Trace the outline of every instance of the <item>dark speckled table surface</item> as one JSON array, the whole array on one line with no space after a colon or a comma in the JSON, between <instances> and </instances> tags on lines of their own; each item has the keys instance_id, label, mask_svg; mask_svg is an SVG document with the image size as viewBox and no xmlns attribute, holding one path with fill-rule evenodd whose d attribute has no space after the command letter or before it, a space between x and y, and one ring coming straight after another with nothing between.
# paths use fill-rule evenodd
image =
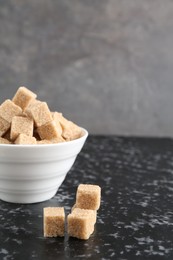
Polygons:
<instances>
[{"instance_id":1,"label":"dark speckled table surface","mask_svg":"<svg viewBox=\"0 0 173 260\"><path fill-rule=\"evenodd\" d=\"M140 138L107 136L90 136L75 163L55 197L48 201L42 203L27 205L11 204L0 201L0 259L6 260L10 259L43 259L105 259L158 259L173 259L173 140L162 138ZM68 214L73 204L74 205L76 189L79 183L88 183L101 185L102 191L102 199L94 232L88 241L79 240L65 236L65 238L43 238L43 218L42 213L43 207L50 206L64 206Z\"/></svg>"}]
</instances>

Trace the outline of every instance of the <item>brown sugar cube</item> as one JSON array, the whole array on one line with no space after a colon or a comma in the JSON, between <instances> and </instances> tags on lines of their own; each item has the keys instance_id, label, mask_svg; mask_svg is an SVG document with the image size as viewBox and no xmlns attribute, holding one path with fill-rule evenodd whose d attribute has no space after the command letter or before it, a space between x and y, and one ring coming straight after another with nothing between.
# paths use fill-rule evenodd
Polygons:
<instances>
[{"instance_id":1,"label":"brown sugar cube","mask_svg":"<svg viewBox=\"0 0 173 260\"><path fill-rule=\"evenodd\" d=\"M33 134L33 120L30 118L20 116L17 116L13 117L11 125L11 131L10 136L11 140L15 140L18 136L20 134L24 134L30 136L34 135Z\"/></svg>"},{"instance_id":2,"label":"brown sugar cube","mask_svg":"<svg viewBox=\"0 0 173 260\"><path fill-rule=\"evenodd\" d=\"M39 140L41 141L37 141L37 143L38 145L43 144L51 144L51 141L49 140Z\"/></svg>"},{"instance_id":3,"label":"brown sugar cube","mask_svg":"<svg viewBox=\"0 0 173 260\"><path fill-rule=\"evenodd\" d=\"M62 114L62 113L57 112L53 112L52 115L53 119L57 122L59 121L60 125L61 124L63 132L62 131L62 135L66 141L68 141L76 139L80 137L81 137L82 133L82 129L74 123L73 122L66 119Z\"/></svg>"},{"instance_id":4,"label":"brown sugar cube","mask_svg":"<svg viewBox=\"0 0 173 260\"><path fill-rule=\"evenodd\" d=\"M23 111L26 107L27 107L30 102L37 97L37 95L25 87L23 86L21 87L19 87L19 88L14 96L12 100L15 104L21 107Z\"/></svg>"},{"instance_id":5,"label":"brown sugar cube","mask_svg":"<svg viewBox=\"0 0 173 260\"><path fill-rule=\"evenodd\" d=\"M0 144L11 144L11 142L4 138L0 137Z\"/></svg>"},{"instance_id":6,"label":"brown sugar cube","mask_svg":"<svg viewBox=\"0 0 173 260\"><path fill-rule=\"evenodd\" d=\"M101 194L101 189L98 185L84 184L80 184L78 187L76 195L76 206L79 208L87 209L98 210L100 206Z\"/></svg>"},{"instance_id":7,"label":"brown sugar cube","mask_svg":"<svg viewBox=\"0 0 173 260\"><path fill-rule=\"evenodd\" d=\"M24 108L23 115L24 115L33 119L34 121L34 125L36 128L36 124L35 121L33 117L33 113L37 114L36 113L37 107L39 107L42 102L36 99L33 99L25 109ZM34 130L36 130L35 128Z\"/></svg>"},{"instance_id":8,"label":"brown sugar cube","mask_svg":"<svg viewBox=\"0 0 173 260\"><path fill-rule=\"evenodd\" d=\"M62 127L62 135L66 141L70 141L78 138L82 136L82 129L77 125L71 121L67 120L62 114L63 113L55 112L51 114L53 115L52 116L55 121L60 123Z\"/></svg>"},{"instance_id":9,"label":"brown sugar cube","mask_svg":"<svg viewBox=\"0 0 173 260\"><path fill-rule=\"evenodd\" d=\"M65 126L67 123L68 125L68 120L61 114L63 113L57 112L52 112L52 116L55 121L60 123L62 127L63 130Z\"/></svg>"},{"instance_id":10,"label":"brown sugar cube","mask_svg":"<svg viewBox=\"0 0 173 260\"><path fill-rule=\"evenodd\" d=\"M57 120L57 123L54 119L55 125L56 123L56 128L59 134L60 137L62 134L62 129L61 125Z\"/></svg>"},{"instance_id":11,"label":"brown sugar cube","mask_svg":"<svg viewBox=\"0 0 173 260\"><path fill-rule=\"evenodd\" d=\"M82 135L82 129L78 126L72 122L70 121L68 121L68 124L66 124L63 130L62 136L64 137L66 141L69 141L77 139L81 137Z\"/></svg>"},{"instance_id":12,"label":"brown sugar cube","mask_svg":"<svg viewBox=\"0 0 173 260\"><path fill-rule=\"evenodd\" d=\"M56 124L57 129L59 133L59 135L62 135L62 127L59 120L59 114L58 116L59 113L58 112L54 112L53 114L52 112L52 117Z\"/></svg>"},{"instance_id":13,"label":"brown sugar cube","mask_svg":"<svg viewBox=\"0 0 173 260\"><path fill-rule=\"evenodd\" d=\"M28 117L28 115L23 111L21 115L20 116L24 117Z\"/></svg>"},{"instance_id":14,"label":"brown sugar cube","mask_svg":"<svg viewBox=\"0 0 173 260\"><path fill-rule=\"evenodd\" d=\"M49 140L44 139L42 140L37 140L37 144L55 144L56 143L65 142L65 141L60 135L60 137Z\"/></svg>"},{"instance_id":15,"label":"brown sugar cube","mask_svg":"<svg viewBox=\"0 0 173 260\"><path fill-rule=\"evenodd\" d=\"M64 236L65 226L65 215L64 208L62 207L48 207L43 209L44 219L44 237L51 237Z\"/></svg>"},{"instance_id":16,"label":"brown sugar cube","mask_svg":"<svg viewBox=\"0 0 173 260\"><path fill-rule=\"evenodd\" d=\"M60 143L65 142L65 140L62 136L58 136L58 137L51 139L50 140L52 144L55 143Z\"/></svg>"},{"instance_id":17,"label":"brown sugar cube","mask_svg":"<svg viewBox=\"0 0 173 260\"><path fill-rule=\"evenodd\" d=\"M86 209L77 208L76 203L72 208L71 212L74 214L79 213L84 214L86 212L90 213L91 217L91 221L93 221L94 225L96 223L97 215L97 211L96 210L92 210Z\"/></svg>"},{"instance_id":18,"label":"brown sugar cube","mask_svg":"<svg viewBox=\"0 0 173 260\"><path fill-rule=\"evenodd\" d=\"M46 102L34 101L36 102L31 102L31 104L25 109L25 113L28 114L29 117L33 118L33 119L35 123L36 127L39 127L51 121L52 120L52 116L50 111Z\"/></svg>"},{"instance_id":19,"label":"brown sugar cube","mask_svg":"<svg viewBox=\"0 0 173 260\"><path fill-rule=\"evenodd\" d=\"M24 113L28 114L30 111L32 107L38 105L42 103L43 102L37 99L32 99L30 103L28 105L24 110Z\"/></svg>"},{"instance_id":20,"label":"brown sugar cube","mask_svg":"<svg viewBox=\"0 0 173 260\"><path fill-rule=\"evenodd\" d=\"M87 240L93 232L94 230L94 217L90 210L74 210L72 213L67 216L68 234L70 236L75 237L81 239Z\"/></svg>"},{"instance_id":21,"label":"brown sugar cube","mask_svg":"<svg viewBox=\"0 0 173 260\"><path fill-rule=\"evenodd\" d=\"M11 123L13 117L16 116L20 115L22 114L22 110L19 106L15 105L12 101L8 99L8 100L5 101L1 104L0 109L0 117L1 117L7 121L7 122Z\"/></svg>"},{"instance_id":22,"label":"brown sugar cube","mask_svg":"<svg viewBox=\"0 0 173 260\"><path fill-rule=\"evenodd\" d=\"M23 134L19 134L19 135L15 141L14 143L17 144L23 145L21 144L33 145L37 144L37 142L35 138L34 137Z\"/></svg>"},{"instance_id":23,"label":"brown sugar cube","mask_svg":"<svg viewBox=\"0 0 173 260\"><path fill-rule=\"evenodd\" d=\"M10 123L1 117L0 118L0 136L4 135L8 130L10 127Z\"/></svg>"},{"instance_id":24,"label":"brown sugar cube","mask_svg":"<svg viewBox=\"0 0 173 260\"><path fill-rule=\"evenodd\" d=\"M59 133L56 127L56 124L53 120L37 128L37 131L41 139L45 139L49 140L60 137Z\"/></svg>"}]
</instances>

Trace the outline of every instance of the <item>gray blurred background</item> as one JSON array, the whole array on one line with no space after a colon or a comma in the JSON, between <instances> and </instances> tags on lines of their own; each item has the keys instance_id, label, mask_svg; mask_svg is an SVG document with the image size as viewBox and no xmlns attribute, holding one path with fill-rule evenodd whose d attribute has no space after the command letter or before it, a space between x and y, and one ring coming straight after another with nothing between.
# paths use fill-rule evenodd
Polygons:
<instances>
[{"instance_id":1,"label":"gray blurred background","mask_svg":"<svg viewBox=\"0 0 173 260\"><path fill-rule=\"evenodd\" d=\"M173 1L169 0L51 0L32 0L28 1L18 0L9 1L0 0L0 101L12 97L20 85L24 85L37 93L39 99L47 101L51 110L61 111L65 116L88 129L90 133L99 134L173 136L173 8Z\"/></svg>"}]
</instances>

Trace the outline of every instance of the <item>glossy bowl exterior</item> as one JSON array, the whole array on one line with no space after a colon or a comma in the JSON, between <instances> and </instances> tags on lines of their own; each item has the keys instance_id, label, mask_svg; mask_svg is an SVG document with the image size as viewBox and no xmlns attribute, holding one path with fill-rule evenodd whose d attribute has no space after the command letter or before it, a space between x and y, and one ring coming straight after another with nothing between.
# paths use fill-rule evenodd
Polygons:
<instances>
[{"instance_id":1,"label":"glossy bowl exterior","mask_svg":"<svg viewBox=\"0 0 173 260\"><path fill-rule=\"evenodd\" d=\"M78 154L81 150L89 133L83 128L83 135L81 138L71 141L63 143L55 144L29 145L14 145L0 144L0 199L8 202L19 203L35 203L47 200L53 197L62 183L66 176L66 175L71 168Z\"/></svg>"}]
</instances>

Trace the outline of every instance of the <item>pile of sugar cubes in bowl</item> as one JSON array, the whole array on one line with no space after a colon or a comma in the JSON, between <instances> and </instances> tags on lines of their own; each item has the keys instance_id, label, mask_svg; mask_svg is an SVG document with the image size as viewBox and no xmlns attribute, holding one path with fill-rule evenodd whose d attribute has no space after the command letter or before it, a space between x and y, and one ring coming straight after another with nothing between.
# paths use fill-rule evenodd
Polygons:
<instances>
[{"instance_id":1,"label":"pile of sugar cubes in bowl","mask_svg":"<svg viewBox=\"0 0 173 260\"><path fill-rule=\"evenodd\" d=\"M18 144L46 144L64 142L80 138L82 134L82 129L71 121L67 120L61 113L57 112L51 112L46 102L43 102L37 99L36 100L37 95L25 87L20 87L17 91L12 100L8 99L3 102L0 107L0 143L11 144L11 143Z\"/></svg>"},{"instance_id":2,"label":"pile of sugar cubes in bowl","mask_svg":"<svg viewBox=\"0 0 173 260\"><path fill-rule=\"evenodd\" d=\"M12 99L5 100L0 106L0 199L10 202L21 203L31 203L43 201L49 199L55 195L59 187L65 178L67 173L71 168L77 156L81 150L85 142L88 135L87 130L81 127L64 117L62 113L58 112L52 112L49 108L47 103L38 99L35 93L25 87L19 87Z\"/></svg>"}]
</instances>

